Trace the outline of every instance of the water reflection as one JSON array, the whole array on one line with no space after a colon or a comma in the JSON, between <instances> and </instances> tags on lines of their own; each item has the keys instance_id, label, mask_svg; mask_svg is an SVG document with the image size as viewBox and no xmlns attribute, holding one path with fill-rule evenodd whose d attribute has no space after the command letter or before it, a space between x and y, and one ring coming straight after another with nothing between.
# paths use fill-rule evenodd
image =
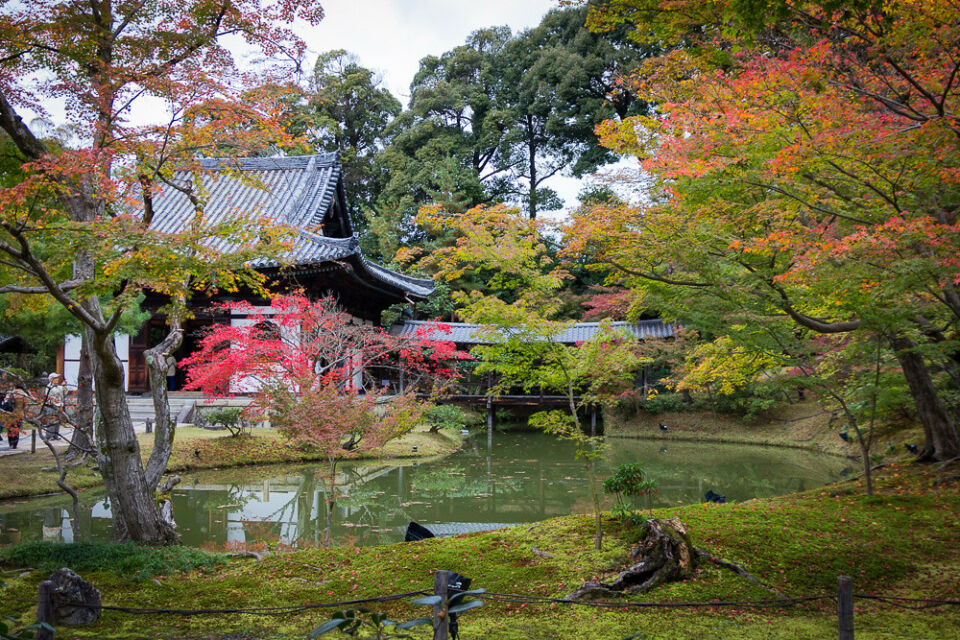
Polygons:
<instances>
[{"instance_id":1,"label":"water reflection","mask_svg":"<svg viewBox=\"0 0 960 640\"><path fill-rule=\"evenodd\" d=\"M469 441L464 451L440 461L421 464L346 463L340 464L331 523L327 520L328 485L322 464L280 469L275 467L238 469L190 475L173 493L174 512L184 544L215 549L319 545L329 524L335 544L373 545L401 541L406 523L415 520L444 535L479 530L593 510L584 464L574 459L572 445L541 434L498 435L489 450L484 439ZM839 478L845 460L799 451L730 445L616 440L607 447L599 469L603 477L620 463L640 461L659 484L659 493L647 497L647 506L656 507L699 502L708 489L724 494L731 502L814 488ZM66 499L44 498L0 505L0 543L43 539L72 540ZM81 539L110 539L110 505L101 493L84 493L78 531Z\"/></svg>"}]
</instances>

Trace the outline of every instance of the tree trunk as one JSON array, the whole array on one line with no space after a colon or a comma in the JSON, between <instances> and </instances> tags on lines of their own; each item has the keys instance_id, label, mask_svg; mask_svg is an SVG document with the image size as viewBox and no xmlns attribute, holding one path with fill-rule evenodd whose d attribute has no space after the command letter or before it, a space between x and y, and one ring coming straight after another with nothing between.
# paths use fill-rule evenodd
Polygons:
<instances>
[{"instance_id":1,"label":"tree trunk","mask_svg":"<svg viewBox=\"0 0 960 640\"><path fill-rule=\"evenodd\" d=\"M918 460L924 461L952 459L960 455L960 441L955 424L941 401L923 357L916 350L917 344L911 339L898 334L889 338L890 343L900 364L912 395L924 430L925 440L923 448L918 455Z\"/></svg>"},{"instance_id":2,"label":"tree trunk","mask_svg":"<svg viewBox=\"0 0 960 640\"><path fill-rule=\"evenodd\" d=\"M94 411L94 401L93 380L89 354L90 348L85 332L81 337L81 347L79 365L77 389L77 410L74 419L74 429L70 447L64 457L65 462L70 463L78 458L82 461L94 447L92 440L92 430Z\"/></svg>"},{"instance_id":3,"label":"tree trunk","mask_svg":"<svg viewBox=\"0 0 960 640\"><path fill-rule=\"evenodd\" d=\"M592 500L594 505L595 533L594 547L598 550L602 549L603 536L601 500L599 482L597 477L594 456L589 456L587 469ZM567 375L567 398L577 434L583 433L577 410L575 390L572 379ZM596 446L596 440L591 440L589 445L591 449Z\"/></svg>"},{"instance_id":4,"label":"tree trunk","mask_svg":"<svg viewBox=\"0 0 960 640\"><path fill-rule=\"evenodd\" d=\"M337 461L335 456L329 458L329 492L326 498L326 521L322 544L323 548L328 548L332 537L332 528L335 504L336 470Z\"/></svg>"},{"instance_id":5,"label":"tree trunk","mask_svg":"<svg viewBox=\"0 0 960 640\"><path fill-rule=\"evenodd\" d=\"M683 524L677 516L668 520L650 519L646 521L646 531L639 545L631 551L630 558L633 564L621 572L615 580L609 583L585 583L567 598L578 600L592 600L618 596L622 594L643 592L670 581L682 580L695 575L697 556Z\"/></svg>"},{"instance_id":6,"label":"tree trunk","mask_svg":"<svg viewBox=\"0 0 960 640\"><path fill-rule=\"evenodd\" d=\"M115 526L114 537L115 541L130 540L146 543L163 544L174 543L179 539L174 529L162 518L154 499L152 487L147 483L140 452L123 389L123 369L116 352L111 333L84 327L84 332L90 346L90 357L95 387L95 394L103 428L97 429L98 461L110 501ZM93 297L84 302L88 310L100 315L99 302Z\"/></svg>"},{"instance_id":7,"label":"tree trunk","mask_svg":"<svg viewBox=\"0 0 960 640\"><path fill-rule=\"evenodd\" d=\"M537 176L536 155L537 149L534 137L535 135L532 120L532 116L527 115L528 144L528 155L530 178L530 187L528 207L529 219L534 220L537 214Z\"/></svg>"},{"instance_id":8,"label":"tree trunk","mask_svg":"<svg viewBox=\"0 0 960 640\"><path fill-rule=\"evenodd\" d=\"M844 410L846 414L848 426L853 430L856 435L859 448L861 453L861 457L864 470L864 474L866 493L869 497L873 495L872 473L870 455L870 448L873 438L873 429L871 428L868 434L868 438L864 439L862 431L858 426L857 420L849 410L844 405Z\"/></svg>"},{"instance_id":9,"label":"tree trunk","mask_svg":"<svg viewBox=\"0 0 960 640\"><path fill-rule=\"evenodd\" d=\"M169 322L169 330L167 336L157 345L145 351L144 355L147 365L155 416L154 446L146 467L146 481L151 490L155 490L166 467L172 451L175 433L175 418L171 418L166 376L166 359L174 353L181 345L183 336L182 326L180 320L171 318Z\"/></svg>"}]
</instances>

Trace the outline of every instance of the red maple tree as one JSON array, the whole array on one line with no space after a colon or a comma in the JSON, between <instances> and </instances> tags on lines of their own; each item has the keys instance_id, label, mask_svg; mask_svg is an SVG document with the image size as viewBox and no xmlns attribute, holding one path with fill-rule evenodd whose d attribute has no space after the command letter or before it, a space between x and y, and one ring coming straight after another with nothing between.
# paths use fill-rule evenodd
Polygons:
<instances>
[{"instance_id":1,"label":"red maple tree","mask_svg":"<svg viewBox=\"0 0 960 640\"><path fill-rule=\"evenodd\" d=\"M332 508L338 460L376 449L410 430L420 422L428 398L444 390L457 376L456 361L469 357L449 341L430 338L450 331L441 324L424 326L411 336L397 336L357 320L340 308L333 297L310 300L300 294L276 297L267 309L251 307L247 302L228 305L229 311L246 315L241 326L217 325L202 341L198 351L179 363L187 368L188 389L197 389L214 396L248 392L254 399L245 412L253 419L268 421L293 443L321 452L328 462L330 490L328 510ZM405 383L399 394L383 383L390 371L402 372Z\"/></svg>"}]
</instances>

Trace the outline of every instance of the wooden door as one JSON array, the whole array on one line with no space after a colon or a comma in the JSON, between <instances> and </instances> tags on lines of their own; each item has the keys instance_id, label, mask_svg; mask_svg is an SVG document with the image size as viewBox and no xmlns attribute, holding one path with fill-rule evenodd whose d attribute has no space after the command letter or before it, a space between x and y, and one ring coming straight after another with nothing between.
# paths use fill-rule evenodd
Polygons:
<instances>
[{"instance_id":1,"label":"wooden door","mask_svg":"<svg viewBox=\"0 0 960 640\"><path fill-rule=\"evenodd\" d=\"M146 364L143 352L149 348L149 322L142 327L140 332L131 338L129 352L129 382L128 391L132 393L143 393L149 390L149 381Z\"/></svg>"}]
</instances>

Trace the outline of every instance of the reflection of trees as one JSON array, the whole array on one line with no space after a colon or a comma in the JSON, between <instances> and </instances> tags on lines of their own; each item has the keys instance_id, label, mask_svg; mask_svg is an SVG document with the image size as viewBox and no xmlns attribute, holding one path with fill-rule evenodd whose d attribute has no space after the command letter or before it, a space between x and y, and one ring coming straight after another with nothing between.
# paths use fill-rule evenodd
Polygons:
<instances>
[{"instance_id":1,"label":"reflection of trees","mask_svg":"<svg viewBox=\"0 0 960 640\"><path fill-rule=\"evenodd\" d=\"M314 466L253 468L197 474L194 488L189 477L174 490L175 511L186 544L221 546L226 542L228 520L251 516L242 526L249 543L259 538L298 544L319 544L328 525L339 543L355 536L358 545L399 541L401 529L411 520L426 522L527 522L570 512L572 506L589 494L581 465L569 462L570 452L554 440L537 434L498 435L491 451L482 446L433 463L391 468L380 462L359 462L342 465L337 479L335 519L325 518L329 486L324 480L325 470ZM835 476L847 461L798 451L670 442L666 452L661 453L662 441L617 440L608 450L601 473L607 473L620 462L640 461L660 485L660 493L649 498L652 507L701 501L708 488L726 495L732 500L812 488ZM52 524L68 500L51 497L0 506L3 528L18 528L22 540L41 538L43 513ZM110 539L110 521L91 518L89 506L81 511L80 527L82 538ZM84 504L90 505L102 498L100 493L84 492ZM273 498L266 502L260 497L269 491Z\"/></svg>"},{"instance_id":2,"label":"reflection of trees","mask_svg":"<svg viewBox=\"0 0 960 640\"><path fill-rule=\"evenodd\" d=\"M714 490L734 500L772 496L817 486L835 476L846 463L844 459L798 450L767 448L747 445L671 443L665 450L660 441L617 440L617 447L609 447L604 466L608 470L623 462L642 462L650 475L657 479L661 492L650 499L653 506L701 501L706 490Z\"/></svg>"},{"instance_id":3,"label":"reflection of trees","mask_svg":"<svg viewBox=\"0 0 960 640\"><path fill-rule=\"evenodd\" d=\"M423 497L435 497L461 494L466 481L466 475L463 465L457 464L449 464L442 468L418 470L410 485L410 490Z\"/></svg>"}]
</instances>

